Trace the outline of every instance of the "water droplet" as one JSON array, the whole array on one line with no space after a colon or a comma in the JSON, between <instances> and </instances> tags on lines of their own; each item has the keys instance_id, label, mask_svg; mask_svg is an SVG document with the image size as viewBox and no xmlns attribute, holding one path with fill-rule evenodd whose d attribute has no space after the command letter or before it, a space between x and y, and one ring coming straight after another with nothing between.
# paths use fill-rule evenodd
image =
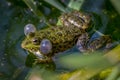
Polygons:
<instances>
[{"instance_id":1,"label":"water droplet","mask_svg":"<svg viewBox=\"0 0 120 80\"><path fill-rule=\"evenodd\" d=\"M30 11L33 11L33 9L30 9Z\"/></svg>"},{"instance_id":2,"label":"water droplet","mask_svg":"<svg viewBox=\"0 0 120 80\"><path fill-rule=\"evenodd\" d=\"M40 5L42 5L41 1L39 4Z\"/></svg>"},{"instance_id":3,"label":"water droplet","mask_svg":"<svg viewBox=\"0 0 120 80\"><path fill-rule=\"evenodd\" d=\"M41 23L45 23L45 20L44 19L40 19L39 22Z\"/></svg>"},{"instance_id":4,"label":"water droplet","mask_svg":"<svg viewBox=\"0 0 120 80\"><path fill-rule=\"evenodd\" d=\"M33 2L34 5L38 4L36 3L38 2Z\"/></svg>"},{"instance_id":5,"label":"water droplet","mask_svg":"<svg viewBox=\"0 0 120 80\"><path fill-rule=\"evenodd\" d=\"M6 3L8 4L6 5L11 6L11 3L9 2Z\"/></svg>"},{"instance_id":6,"label":"water droplet","mask_svg":"<svg viewBox=\"0 0 120 80\"><path fill-rule=\"evenodd\" d=\"M26 36L32 32L33 34L36 30L36 29L34 25L32 24L27 24L24 28L24 33Z\"/></svg>"},{"instance_id":7,"label":"water droplet","mask_svg":"<svg viewBox=\"0 0 120 80\"><path fill-rule=\"evenodd\" d=\"M2 59L3 60L5 60L4 56Z\"/></svg>"},{"instance_id":8,"label":"water droplet","mask_svg":"<svg viewBox=\"0 0 120 80\"><path fill-rule=\"evenodd\" d=\"M6 52L4 55L7 56Z\"/></svg>"},{"instance_id":9,"label":"water droplet","mask_svg":"<svg viewBox=\"0 0 120 80\"><path fill-rule=\"evenodd\" d=\"M6 40L3 40L3 42L6 42Z\"/></svg>"},{"instance_id":10,"label":"water droplet","mask_svg":"<svg viewBox=\"0 0 120 80\"><path fill-rule=\"evenodd\" d=\"M4 63L1 62L1 66L4 66Z\"/></svg>"},{"instance_id":11,"label":"water droplet","mask_svg":"<svg viewBox=\"0 0 120 80\"><path fill-rule=\"evenodd\" d=\"M6 29L6 32L8 32L8 29Z\"/></svg>"},{"instance_id":12,"label":"water droplet","mask_svg":"<svg viewBox=\"0 0 120 80\"><path fill-rule=\"evenodd\" d=\"M49 18L49 23L55 25L57 20L56 20L52 18L50 20Z\"/></svg>"},{"instance_id":13,"label":"water droplet","mask_svg":"<svg viewBox=\"0 0 120 80\"><path fill-rule=\"evenodd\" d=\"M43 54L47 54L51 51L52 47L52 46L51 42L47 39L43 39L41 42L40 46L40 50Z\"/></svg>"}]
</instances>

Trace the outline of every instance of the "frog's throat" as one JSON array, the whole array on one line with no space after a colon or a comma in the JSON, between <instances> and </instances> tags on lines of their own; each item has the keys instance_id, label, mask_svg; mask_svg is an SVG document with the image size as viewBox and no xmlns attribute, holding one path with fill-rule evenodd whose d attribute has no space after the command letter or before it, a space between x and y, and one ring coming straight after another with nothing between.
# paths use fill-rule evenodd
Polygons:
<instances>
[{"instance_id":1,"label":"frog's throat","mask_svg":"<svg viewBox=\"0 0 120 80\"><path fill-rule=\"evenodd\" d=\"M46 58L45 57L44 55L39 52L41 51L32 52L34 53L35 56L36 54L36 57L42 60Z\"/></svg>"}]
</instances>

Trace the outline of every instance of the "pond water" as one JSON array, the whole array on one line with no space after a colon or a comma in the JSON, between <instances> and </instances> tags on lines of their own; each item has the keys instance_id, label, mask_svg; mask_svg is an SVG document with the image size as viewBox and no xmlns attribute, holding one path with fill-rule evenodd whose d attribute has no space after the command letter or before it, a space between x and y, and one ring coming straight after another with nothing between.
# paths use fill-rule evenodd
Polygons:
<instances>
[{"instance_id":1,"label":"pond water","mask_svg":"<svg viewBox=\"0 0 120 80\"><path fill-rule=\"evenodd\" d=\"M36 27L37 25L37 29L39 29L46 25L40 20L39 19L39 18L31 12L27 6L26 7L25 3L19 0L14 1L10 0L0 0L0 40L0 61L0 80L24 80L25 77L28 73L30 69L31 68L29 68L25 66L25 62L27 54L27 52L22 49L20 45L21 45L21 42L24 38L25 37L24 32L24 26L29 23L31 23L35 24ZM89 0L85 2L82 9L84 10L93 12L97 14L102 15L101 12L102 7L103 9L103 4L105 0ZM116 22L114 25L115 26L118 26L117 28L110 27L111 29L104 31L102 30L105 30L106 25L110 25L111 24L107 24L109 20L108 19L106 16L102 16L104 25L102 29L100 27L101 32L105 32L107 34L115 34L112 38L116 40L120 40L118 39L120 38L118 34L120 30L117 29L120 27L119 25L120 24ZM49 19L53 17L50 16L55 16L54 20L56 20L56 18L60 13L60 11L59 10L55 11L59 13L55 15L54 15L55 10L54 12L51 12L49 8L45 7L42 7L42 10L46 16L48 16ZM114 14L115 12L113 11L113 16L117 17L117 14ZM114 21L119 21L120 19L120 18L118 19L114 18ZM116 30L114 32L110 33L112 30ZM111 15L108 11L108 16ZM68 1L69 0L65 1L68 2ZM72 51L74 51L73 48ZM69 51L67 52L72 52L70 51ZM66 2L65 4L67 4ZM41 18L42 20L42 17Z\"/></svg>"}]
</instances>

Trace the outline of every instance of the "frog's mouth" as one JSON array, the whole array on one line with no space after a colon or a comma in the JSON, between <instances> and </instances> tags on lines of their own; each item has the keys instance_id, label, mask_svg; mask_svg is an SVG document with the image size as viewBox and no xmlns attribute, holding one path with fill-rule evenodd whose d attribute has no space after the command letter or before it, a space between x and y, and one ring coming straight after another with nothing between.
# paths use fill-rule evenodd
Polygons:
<instances>
[{"instance_id":1,"label":"frog's mouth","mask_svg":"<svg viewBox=\"0 0 120 80\"><path fill-rule=\"evenodd\" d=\"M39 52L41 51L39 51L33 52L34 56L35 54L37 58L42 60L46 58L45 57L44 55Z\"/></svg>"},{"instance_id":2,"label":"frog's mouth","mask_svg":"<svg viewBox=\"0 0 120 80\"><path fill-rule=\"evenodd\" d=\"M26 50L31 54L31 53L35 55L39 60L42 60L46 58L46 56L42 54L39 50L39 46L35 46L31 45L33 46L30 45L24 46L24 44L20 45L22 46L22 48ZM33 49L33 47L34 47L34 48Z\"/></svg>"},{"instance_id":3,"label":"frog's mouth","mask_svg":"<svg viewBox=\"0 0 120 80\"><path fill-rule=\"evenodd\" d=\"M52 61L50 57L44 55L39 51L34 52L32 53L37 57L38 61L38 63L40 63L43 62L41 63L46 62L51 62Z\"/></svg>"},{"instance_id":4,"label":"frog's mouth","mask_svg":"<svg viewBox=\"0 0 120 80\"><path fill-rule=\"evenodd\" d=\"M31 53L35 55L40 62L44 62L49 60L50 58L47 56L41 53L39 49L40 49L40 46L38 45L28 44L24 41L21 45L22 48L26 50L31 54Z\"/></svg>"}]
</instances>

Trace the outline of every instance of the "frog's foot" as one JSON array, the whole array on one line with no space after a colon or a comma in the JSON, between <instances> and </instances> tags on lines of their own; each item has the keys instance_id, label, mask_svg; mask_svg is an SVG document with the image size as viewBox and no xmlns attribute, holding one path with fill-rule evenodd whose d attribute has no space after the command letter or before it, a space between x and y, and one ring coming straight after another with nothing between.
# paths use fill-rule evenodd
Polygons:
<instances>
[{"instance_id":1,"label":"frog's foot","mask_svg":"<svg viewBox=\"0 0 120 80\"><path fill-rule=\"evenodd\" d=\"M112 40L108 35L108 39L106 43L105 47L103 51L106 52L108 52L111 48L115 47L114 46L112 42Z\"/></svg>"},{"instance_id":2,"label":"frog's foot","mask_svg":"<svg viewBox=\"0 0 120 80\"><path fill-rule=\"evenodd\" d=\"M39 66L41 67L39 68L43 68L47 70L48 70L52 71L50 70L54 71L56 69L56 65L55 65L54 61L50 60L52 59L50 58L46 60L42 60L42 61L39 59L35 59L35 61L32 66L40 65Z\"/></svg>"},{"instance_id":3,"label":"frog's foot","mask_svg":"<svg viewBox=\"0 0 120 80\"><path fill-rule=\"evenodd\" d=\"M111 46L111 39L110 36L107 35L104 35L100 37L93 40L94 40L88 43L88 45L87 48L90 52L92 52L101 48L104 47L103 51L107 51L108 49L110 49ZM105 47L104 46L105 46Z\"/></svg>"},{"instance_id":4,"label":"frog's foot","mask_svg":"<svg viewBox=\"0 0 120 80\"><path fill-rule=\"evenodd\" d=\"M34 64L44 63L48 63L53 62L52 58L41 59L37 58L37 60L36 58Z\"/></svg>"},{"instance_id":5,"label":"frog's foot","mask_svg":"<svg viewBox=\"0 0 120 80\"><path fill-rule=\"evenodd\" d=\"M87 51L87 47L86 46L89 40L89 38L88 33L83 33L78 39L77 43L76 44L77 47L80 52L86 52Z\"/></svg>"}]
</instances>

